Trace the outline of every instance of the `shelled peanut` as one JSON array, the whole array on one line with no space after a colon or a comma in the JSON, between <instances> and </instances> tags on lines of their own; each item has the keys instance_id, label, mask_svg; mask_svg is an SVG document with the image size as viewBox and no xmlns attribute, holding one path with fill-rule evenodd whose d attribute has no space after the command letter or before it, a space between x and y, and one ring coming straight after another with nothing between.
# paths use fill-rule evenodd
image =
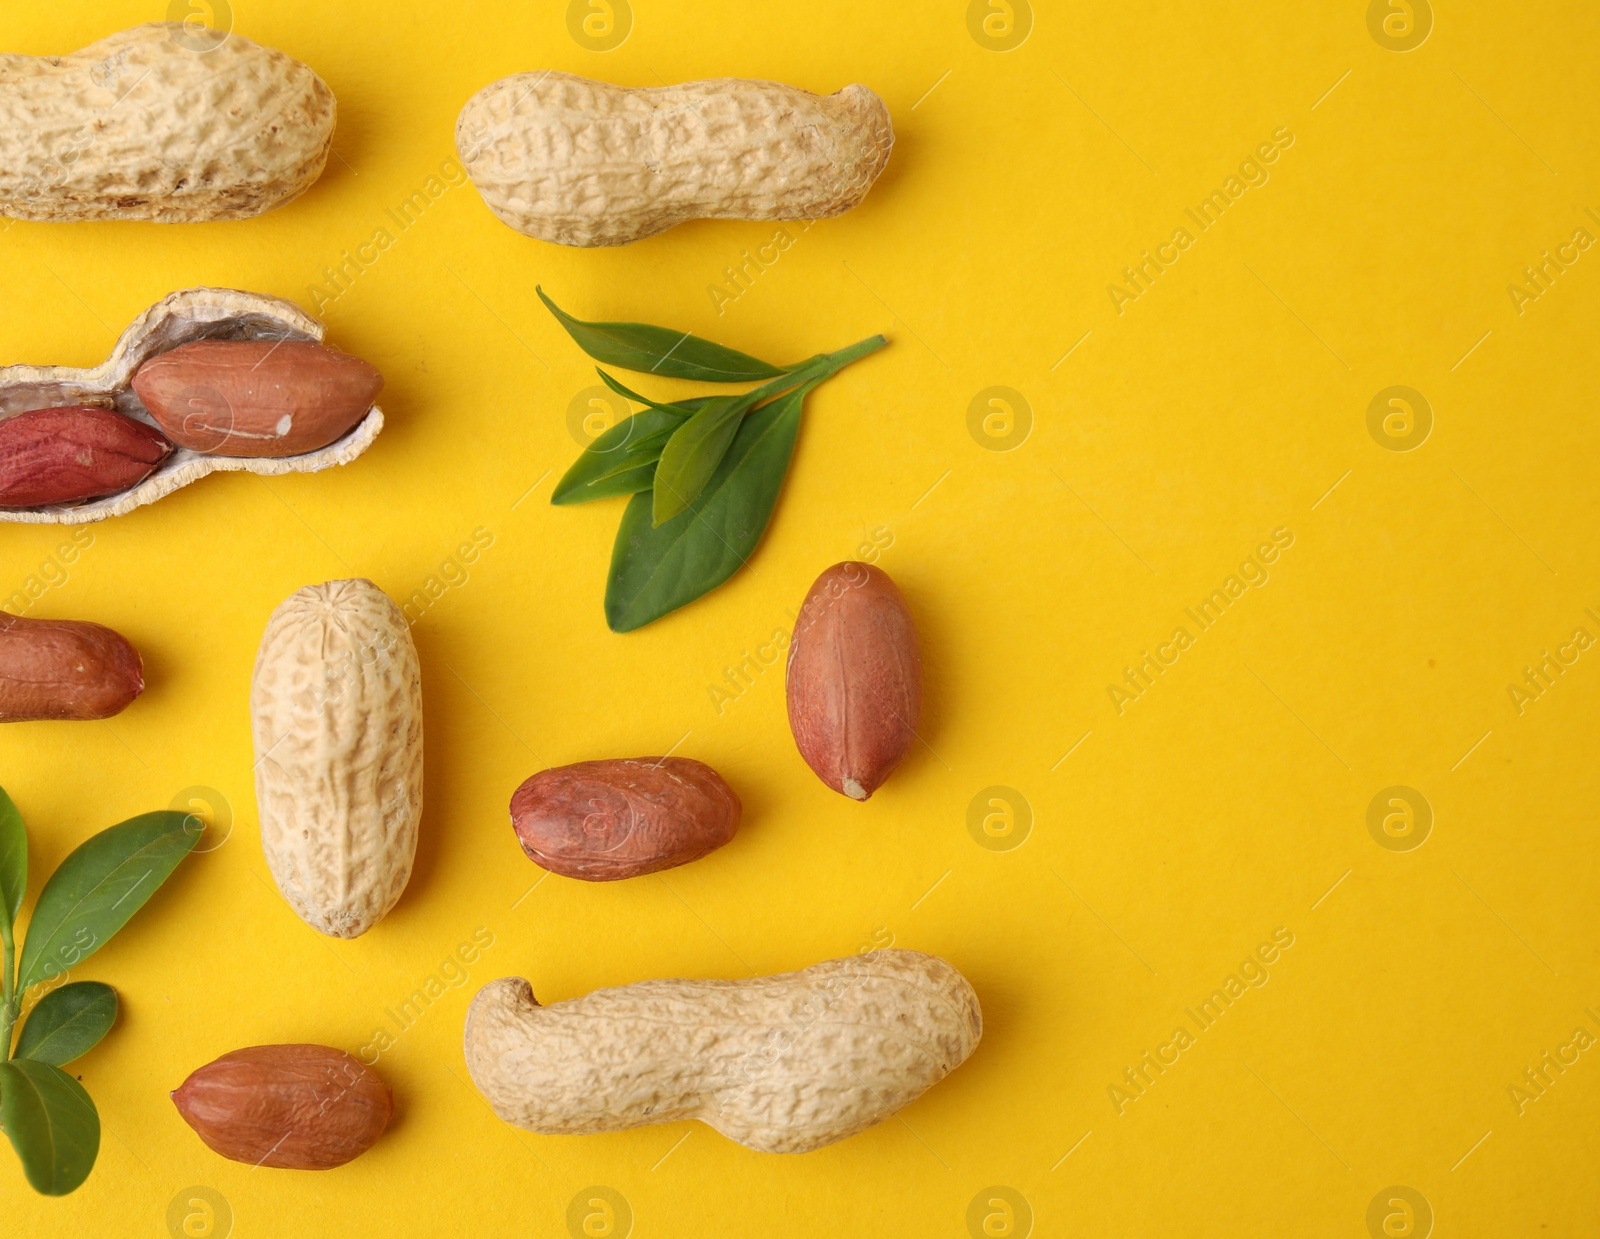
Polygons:
<instances>
[{"instance_id":1,"label":"shelled peanut","mask_svg":"<svg viewBox=\"0 0 1600 1239\"><path fill-rule=\"evenodd\" d=\"M174 448L156 429L109 409L87 405L30 410L0 421L0 507L25 507L76 502L108 495L133 487L150 475Z\"/></svg>"},{"instance_id":2,"label":"shelled peanut","mask_svg":"<svg viewBox=\"0 0 1600 1239\"><path fill-rule=\"evenodd\" d=\"M729 842L738 829L741 813L740 799L711 767L688 758L649 758L591 761L545 770L523 782L510 801L515 834L529 858L550 872L591 881L621 880L688 863Z\"/></svg>"},{"instance_id":3,"label":"shelled peanut","mask_svg":"<svg viewBox=\"0 0 1600 1239\"><path fill-rule=\"evenodd\" d=\"M367 1065L347 1052L310 1043L250 1047L228 1053L192 1073L171 1095L178 1112L212 1150L231 1160L274 1168L325 1170L341 1166L373 1147L393 1114L393 1096L386 1083Z\"/></svg>"},{"instance_id":4,"label":"shelled peanut","mask_svg":"<svg viewBox=\"0 0 1600 1239\"><path fill-rule=\"evenodd\" d=\"M144 688L142 661L137 651L123 636L102 625L80 621L32 619L0 612L0 722L51 720L97 720L117 715L137 698Z\"/></svg>"},{"instance_id":5,"label":"shelled peanut","mask_svg":"<svg viewBox=\"0 0 1600 1239\"><path fill-rule=\"evenodd\" d=\"M821 574L808 593L796 623L787 666L788 711L792 732L801 755L826 785L855 800L867 800L906 756L916 739L922 708L922 660L916 629L903 597L889 576L874 566L852 561L834 565Z\"/></svg>"},{"instance_id":6,"label":"shelled peanut","mask_svg":"<svg viewBox=\"0 0 1600 1239\"><path fill-rule=\"evenodd\" d=\"M384 384L381 374L365 361L324 345L301 341L247 341L197 340L150 359L136 372L131 383L139 398L173 442L194 452L241 457L286 457L316 450L342 437L367 413Z\"/></svg>"}]
</instances>

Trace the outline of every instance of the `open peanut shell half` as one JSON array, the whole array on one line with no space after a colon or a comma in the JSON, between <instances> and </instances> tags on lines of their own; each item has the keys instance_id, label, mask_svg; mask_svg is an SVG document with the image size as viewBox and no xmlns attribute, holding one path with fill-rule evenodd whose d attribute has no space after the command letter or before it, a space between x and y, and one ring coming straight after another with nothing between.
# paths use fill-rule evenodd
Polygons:
<instances>
[{"instance_id":1,"label":"open peanut shell half","mask_svg":"<svg viewBox=\"0 0 1600 1239\"><path fill-rule=\"evenodd\" d=\"M125 331L105 363L89 369L16 365L0 368L0 421L24 412L60 406L84 405L106 407L153 427L160 428L131 385L134 374L150 359L197 340L322 342L325 326L287 300L231 289L198 288L173 293L139 317ZM0 510L0 520L25 523L83 524L121 515L152 502L215 471L246 471L263 475L314 472L350 462L367 450L384 425L383 413L375 404L349 431L324 447L295 456L259 457L208 455L177 446L146 478L125 491L79 503Z\"/></svg>"}]
</instances>

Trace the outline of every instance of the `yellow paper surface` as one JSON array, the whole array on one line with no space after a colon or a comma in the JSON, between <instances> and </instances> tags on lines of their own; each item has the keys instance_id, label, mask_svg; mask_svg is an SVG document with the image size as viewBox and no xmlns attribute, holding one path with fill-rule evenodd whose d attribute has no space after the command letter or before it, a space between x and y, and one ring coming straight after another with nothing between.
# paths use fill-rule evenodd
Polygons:
<instances>
[{"instance_id":1,"label":"yellow paper surface","mask_svg":"<svg viewBox=\"0 0 1600 1239\"><path fill-rule=\"evenodd\" d=\"M212 16L315 67L339 97L335 158L305 198L259 220L202 226L4 225L3 360L94 365L133 317L175 288L222 284L296 299L387 375L386 429L366 458L318 476L216 475L135 514L85 529L0 527L0 593L33 615L107 622L143 651L148 691L109 723L7 725L0 734L0 778L30 823L31 887L93 830L190 796L213 800L219 828L124 933L72 974L114 983L124 1004L117 1029L76 1066L105 1123L94 1175L66 1201L36 1198L8 1155L0 1177L17 1234L654 1235L1583 1235L1596 1232L1600 1016L1594 823L1600 650L1595 333L1600 284L1595 7L1329 4L1063 5L661 3L567 5L242 2ZM523 974L545 1003L648 977L768 974L886 944L943 954L974 983L986 1033L972 1060L895 1120L820 1153L757 1155L692 1122L582 1138L537 1138L501 1124L469 1085L460 1047L463 1011L480 983ZM472 92L503 74L543 67L641 86L723 75L777 78L823 92L863 81L888 101L899 139L887 173L856 212L818 224L698 222L616 251L559 249L499 224L452 164L454 118ZM894 343L814 394L782 504L749 570L695 606L627 637L607 632L600 607L620 502L554 509L549 490L577 454L595 372L533 295L536 281L579 316L657 321L784 362L884 331ZM322 940L275 891L258 843L247 698L254 652L271 608L301 585L359 574L408 604L425 676L428 799L414 878L391 916L357 942ZM781 641L811 580L843 558L874 559L904 589L925 642L926 742L868 805L826 791L797 757L785 721ZM546 764L673 751L711 762L741 793L748 816L734 843L685 869L609 886L540 877L507 826L512 789ZM213 1156L165 1097L191 1070L235 1047L297 1040L373 1054L399 1100L395 1126L366 1157L325 1175L254 1169ZM7 7L0 47L57 55L164 12L153 2Z\"/></svg>"}]
</instances>

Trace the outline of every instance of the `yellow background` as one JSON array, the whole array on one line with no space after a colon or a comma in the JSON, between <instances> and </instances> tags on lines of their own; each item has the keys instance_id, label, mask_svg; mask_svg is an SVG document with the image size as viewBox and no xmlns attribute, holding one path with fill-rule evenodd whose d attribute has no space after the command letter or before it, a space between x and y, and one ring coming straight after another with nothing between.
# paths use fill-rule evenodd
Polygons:
<instances>
[{"instance_id":1,"label":"yellow background","mask_svg":"<svg viewBox=\"0 0 1600 1239\"><path fill-rule=\"evenodd\" d=\"M1399 1184L1430 1201L1437 1235L1596 1234L1600 1049L1589 1050L1520 1115L1508 1089L1600 1011L1594 822L1600 647L1519 714L1507 686L1581 626L1600 637L1595 338L1600 250L1590 250L1520 315L1507 286L1599 212L1595 6L1437 4L1429 39L1402 54L1369 33L1365 2L1040 5L1026 43L997 53L970 34L963 3L637 1L630 37L602 54L569 36L564 4L238 1L233 28L313 65L339 97L336 159L305 198L260 220L200 226L10 224L1 233L0 357L13 362L96 364L131 318L175 288L227 284L312 303L312 289L451 158L455 114L477 88L509 72L554 67L639 87L719 75L772 77L824 92L860 80L886 98L899 135L890 167L861 209L809 229L719 315L709 290L777 225L699 222L617 251L563 250L506 229L468 186L449 190L325 311L331 341L383 368L388 426L366 458L319 476L220 475L107 524L29 614L108 622L143 651L150 688L110 723L9 725L0 736L0 777L31 826L31 888L87 834L202 785L219 790L235 816L227 842L189 860L125 933L78 971L119 988L120 1025L77 1067L104 1117L100 1163L75 1196L47 1202L0 1156L7 1213L28 1233L159 1235L184 1188L220 1191L238 1234L566 1234L568 1202L593 1185L622 1194L636 1235L966 1235L1014 1191L1012 1234L1039 1234L1364 1236L1372 1198ZM986 1036L971 1061L895 1121L806 1157L761 1156L692 1123L586 1138L536 1138L499 1123L468 1083L459 1043L463 1011L479 983L520 973L546 1003L652 976L743 976L795 968L890 940L955 962L982 996ZM533 296L536 281L579 316L659 321L783 362L885 331L894 343L812 397L786 494L750 570L693 607L631 636L606 631L600 601L620 503L553 509L548 491L578 451L566 414L594 371ZM415 876L397 909L357 942L321 940L271 886L257 840L246 698L256 645L271 608L302 584L368 575L399 600L454 577L415 625L427 700L427 805ZM817 573L877 537L926 645L926 743L867 806L827 792L793 751L778 664L718 713L710 687L781 627ZM477 930L494 944L379 1060L400 1106L394 1128L366 1157L330 1174L254 1170L211 1155L165 1097L192 1069L237 1046L308 1039L355 1050ZM737 841L687 868L610 886L538 877L507 825L510 792L543 765L677 747L723 771L748 809ZM1107 690L1279 528L1294 538L1269 573L1120 715ZM1281 127L1294 143L1142 297L1117 309L1108 288ZM1107 1092L1281 926L1294 941L1245 997L1119 1114ZM5 6L0 47L59 54L164 12L159 2ZM1368 402L1392 384L1424 393L1435 425L1414 451L1386 451L1367 430ZM1435 819L1420 849L1388 851L1367 830L1368 803L1393 784L1420 791ZM972 397L999 384L1026 397L1032 434L1011 452L989 451L967 427ZM992 785L1015 789L1034 817L1022 846L993 851L968 830L969 803ZM0 528L0 595L48 570L65 530ZM457 549L481 529L493 542L468 566Z\"/></svg>"}]
</instances>

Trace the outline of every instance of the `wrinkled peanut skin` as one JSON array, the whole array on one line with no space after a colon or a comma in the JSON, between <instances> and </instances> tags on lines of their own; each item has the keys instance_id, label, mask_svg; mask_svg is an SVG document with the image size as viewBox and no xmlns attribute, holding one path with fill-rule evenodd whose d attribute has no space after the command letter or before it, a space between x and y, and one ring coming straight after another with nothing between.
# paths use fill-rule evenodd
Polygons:
<instances>
[{"instance_id":1,"label":"wrinkled peanut skin","mask_svg":"<svg viewBox=\"0 0 1600 1239\"><path fill-rule=\"evenodd\" d=\"M741 800L711 767L688 758L644 758L590 761L542 771L522 783L511 800L511 819L522 848L537 865L563 876L592 881L613 881L650 873L691 862L732 840L741 818Z\"/></svg>"},{"instance_id":2,"label":"wrinkled peanut skin","mask_svg":"<svg viewBox=\"0 0 1600 1239\"><path fill-rule=\"evenodd\" d=\"M122 492L142 482L172 452L172 445L154 428L106 408L74 406L31 410L0 421L0 507L30 507L72 503Z\"/></svg>"},{"instance_id":3,"label":"wrinkled peanut skin","mask_svg":"<svg viewBox=\"0 0 1600 1239\"><path fill-rule=\"evenodd\" d=\"M310 1044L256 1046L234 1051L193 1072L171 1096L181 1116L213 1151L233 1160L259 1166L311 1170L329 1169L345 1164L371 1148L384 1131L394 1110L392 1092L379 1076L357 1058L341 1050Z\"/></svg>"},{"instance_id":4,"label":"wrinkled peanut skin","mask_svg":"<svg viewBox=\"0 0 1600 1239\"><path fill-rule=\"evenodd\" d=\"M97 720L117 715L139 696L144 687L141 657L128 641L110 628L89 622L31 619L0 612L0 722L51 720Z\"/></svg>"},{"instance_id":5,"label":"wrinkled peanut skin","mask_svg":"<svg viewBox=\"0 0 1600 1239\"><path fill-rule=\"evenodd\" d=\"M886 573L862 562L844 562L830 567L816 580L805 600L795 628L787 666L788 714L797 747L809 766L830 787L856 800L866 800L887 778L911 748L920 722L923 692L920 647L913 622L901 593Z\"/></svg>"},{"instance_id":6,"label":"wrinkled peanut skin","mask_svg":"<svg viewBox=\"0 0 1600 1239\"><path fill-rule=\"evenodd\" d=\"M239 457L288 457L320 449L341 438L366 415L384 384L381 374L367 362L327 346L303 341L243 341L199 340L158 355L140 367L131 382L141 401L175 444L196 452Z\"/></svg>"}]
</instances>

